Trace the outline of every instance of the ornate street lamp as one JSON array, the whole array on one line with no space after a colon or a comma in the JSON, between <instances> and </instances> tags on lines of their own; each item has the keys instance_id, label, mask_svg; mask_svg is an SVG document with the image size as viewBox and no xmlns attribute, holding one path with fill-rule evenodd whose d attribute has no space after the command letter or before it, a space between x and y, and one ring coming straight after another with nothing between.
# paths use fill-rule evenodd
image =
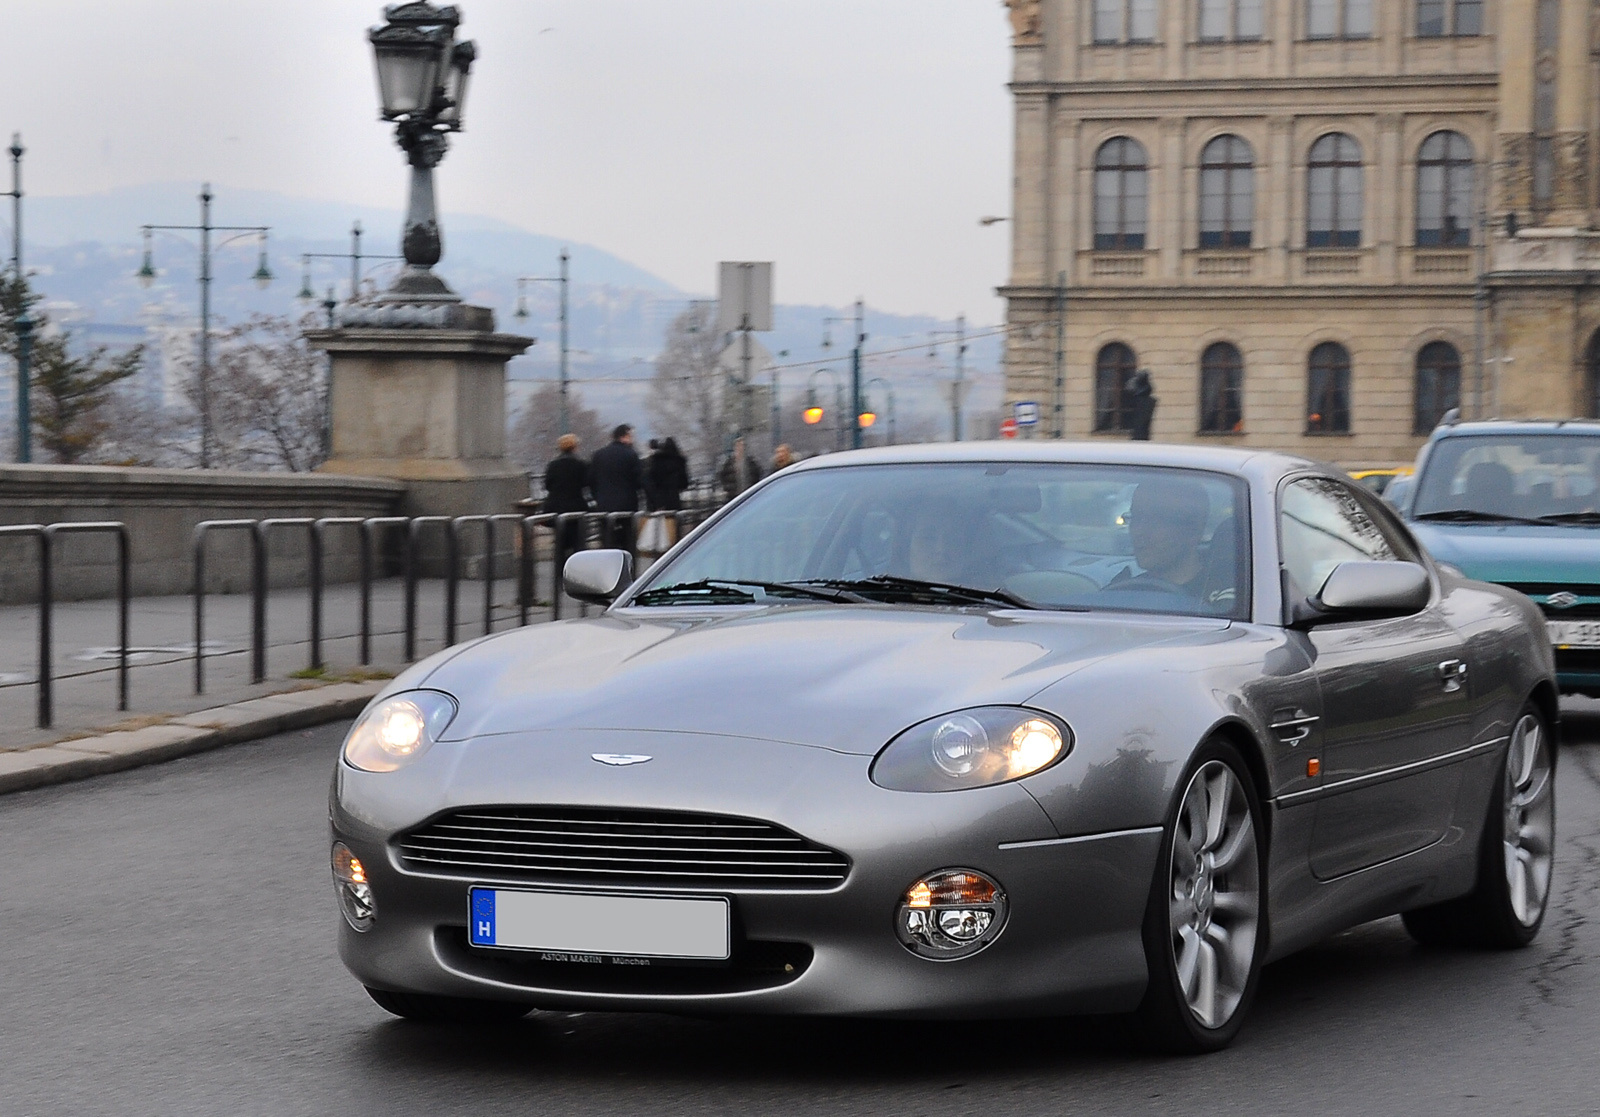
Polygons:
<instances>
[{"instance_id":1,"label":"ornate street lamp","mask_svg":"<svg viewBox=\"0 0 1600 1117\"><path fill-rule=\"evenodd\" d=\"M436 7L424 1L391 5L384 10L386 25L368 31L373 51L383 120L396 123L396 138L411 168L409 206L401 242L407 266L390 291L400 301L420 298L454 299L449 287L430 270L443 256L432 175L448 149L448 134L463 129L465 100L471 67L476 58L476 44L454 39L461 15L455 6Z\"/></svg>"}]
</instances>

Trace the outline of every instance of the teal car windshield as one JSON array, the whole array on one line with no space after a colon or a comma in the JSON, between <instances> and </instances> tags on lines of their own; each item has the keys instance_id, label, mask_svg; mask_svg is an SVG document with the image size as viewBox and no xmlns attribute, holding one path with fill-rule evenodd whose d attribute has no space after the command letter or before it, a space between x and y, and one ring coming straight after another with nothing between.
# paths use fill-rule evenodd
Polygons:
<instances>
[{"instance_id":1,"label":"teal car windshield","mask_svg":"<svg viewBox=\"0 0 1600 1117\"><path fill-rule=\"evenodd\" d=\"M821 468L780 476L744 501L660 571L627 603L647 607L692 604L799 603L825 597L836 602L1111 610L1245 619L1251 604L1246 486L1237 478L1195 470L1079 464L1009 464L974 462Z\"/></svg>"},{"instance_id":2,"label":"teal car windshield","mask_svg":"<svg viewBox=\"0 0 1600 1117\"><path fill-rule=\"evenodd\" d=\"M1410 515L1417 520L1501 520L1561 523L1600 523L1600 436L1566 434L1506 433L1441 438L1433 445L1418 483Z\"/></svg>"}]
</instances>

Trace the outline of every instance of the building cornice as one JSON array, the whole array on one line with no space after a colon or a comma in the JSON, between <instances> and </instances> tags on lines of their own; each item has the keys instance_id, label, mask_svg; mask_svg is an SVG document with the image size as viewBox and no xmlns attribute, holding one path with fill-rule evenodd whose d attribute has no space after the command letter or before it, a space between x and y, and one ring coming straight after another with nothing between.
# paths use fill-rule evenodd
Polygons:
<instances>
[{"instance_id":1,"label":"building cornice","mask_svg":"<svg viewBox=\"0 0 1600 1117\"><path fill-rule=\"evenodd\" d=\"M1459 88L1497 88L1501 77L1494 72L1417 75L1342 75L1294 77L1266 76L1261 77L1164 79L1158 78L1049 82L1013 82L1008 85L1015 96L1084 95L1113 95L1126 97L1135 86L1141 96L1164 93L1245 93L1342 92L1380 93L1386 90L1405 91L1425 90L1438 93Z\"/></svg>"},{"instance_id":2,"label":"building cornice","mask_svg":"<svg viewBox=\"0 0 1600 1117\"><path fill-rule=\"evenodd\" d=\"M1177 285L1110 287L1067 287L1065 292L1069 315L1073 303L1113 302L1186 299L1199 301L1234 302L1245 299L1261 302L1324 302L1331 298L1371 299L1390 304L1412 300L1420 303L1455 302L1472 297L1476 288L1472 283L1460 284L1430 284L1425 287L1410 285L1319 285L1315 287L1298 287L1234 285L1181 286ZM1001 298L1054 301L1059 289L1049 285L1006 285L995 289Z\"/></svg>"}]
</instances>

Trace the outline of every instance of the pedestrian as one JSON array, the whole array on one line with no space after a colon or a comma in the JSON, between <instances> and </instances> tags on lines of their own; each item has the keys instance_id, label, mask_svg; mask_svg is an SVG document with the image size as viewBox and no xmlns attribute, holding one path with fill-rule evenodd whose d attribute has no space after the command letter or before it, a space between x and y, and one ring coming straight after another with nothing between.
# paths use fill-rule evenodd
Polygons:
<instances>
[{"instance_id":1,"label":"pedestrian","mask_svg":"<svg viewBox=\"0 0 1600 1117\"><path fill-rule=\"evenodd\" d=\"M565 433L558 440L558 455L547 464L544 476L545 497L542 508L545 513L580 513L589 511L588 489L590 478L589 466L576 452L580 443L574 434ZM557 531L558 565L581 545L583 521L575 518L559 525Z\"/></svg>"},{"instance_id":2,"label":"pedestrian","mask_svg":"<svg viewBox=\"0 0 1600 1117\"><path fill-rule=\"evenodd\" d=\"M641 460L633 447L632 427L621 423L613 430L611 443L595 453L590 465L590 486L596 510L603 513L627 512L634 513L639 510L639 496L643 481ZM632 516L613 526L609 519L602 524L602 546L632 551L633 531Z\"/></svg>"},{"instance_id":3,"label":"pedestrian","mask_svg":"<svg viewBox=\"0 0 1600 1117\"><path fill-rule=\"evenodd\" d=\"M657 484L658 460L661 450L661 442L652 438L649 442L649 452L644 458L642 464L643 487L646 512L653 512L663 509L660 490Z\"/></svg>"},{"instance_id":4,"label":"pedestrian","mask_svg":"<svg viewBox=\"0 0 1600 1117\"><path fill-rule=\"evenodd\" d=\"M794 463L795 459L790 447L786 444L781 444L775 449L772 462L771 473L776 473Z\"/></svg>"},{"instance_id":5,"label":"pedestrian","mask_svg":"<svg viewBox=\"0 0 1600 1117\"><path fill-rule=\"evenodd\" d=\"M727 500L731 501L746 489L752 486L762 478L760 466L748 453L743 436L735 439L732 451L724 461L719 473L719 479L726 495Z\"/></svg>"},{"instance_id":6,"label":"pedestrian","mask_svg":"<svg viewBox=\"0 0 1600 1117\"><path fill-rule=\"evenodd\" d=\"M674 511L682 509L682 492L689 487L690 481L686 457L682 453L673 437L666 437L660 444L656 452L651 457L647 474L647 484L654 487L659 510Z\"/></svg>"}]
</instances>

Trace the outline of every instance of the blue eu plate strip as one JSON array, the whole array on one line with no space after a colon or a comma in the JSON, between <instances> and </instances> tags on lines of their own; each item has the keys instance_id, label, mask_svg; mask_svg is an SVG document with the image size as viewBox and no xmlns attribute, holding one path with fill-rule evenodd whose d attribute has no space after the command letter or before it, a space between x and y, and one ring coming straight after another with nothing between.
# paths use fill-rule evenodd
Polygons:
<instances>
[{"instance_id":1,"label":"blue eu plate strip","mask_svg":"<svg viewBox=\"0 0 1600 1117\"><path fill-rule=\"evenodd\" d=\"M470 894L471 926L471 942L475 945L495 945L496 939L495 904L495 892L491 889L473 889Z\"/></svg>"}]
</instances>

